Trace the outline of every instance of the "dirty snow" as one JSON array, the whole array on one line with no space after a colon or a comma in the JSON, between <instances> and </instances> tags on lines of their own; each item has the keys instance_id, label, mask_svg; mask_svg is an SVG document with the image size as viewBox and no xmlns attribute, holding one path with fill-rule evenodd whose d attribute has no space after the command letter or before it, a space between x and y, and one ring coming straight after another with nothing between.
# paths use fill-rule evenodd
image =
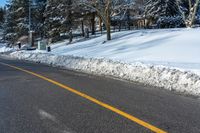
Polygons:
<instances>
[{"instance_id":1,"label":"dirty snow","mask_svg":"<svg viewBox=\"0 0 200 133\"><path fill-rule=\"evenodd\" d=\"M66 45L67 42L58 43L52 45L52 52L48 53L46 52L34 51L30 52L26 51L18 51L10 54L11 57L21 59L33 61L71 69L99 75L103 75L115 77L122 79L143 83L186 94L200 96L200 43L199 45L200 39L199 35L200 33L200 29L169 29L165 30L147 30L125 31L112 34L113 40L108 42L105 42L106 35L85 41L77 42L71 45Z\"/></svg>"}]
</instances>

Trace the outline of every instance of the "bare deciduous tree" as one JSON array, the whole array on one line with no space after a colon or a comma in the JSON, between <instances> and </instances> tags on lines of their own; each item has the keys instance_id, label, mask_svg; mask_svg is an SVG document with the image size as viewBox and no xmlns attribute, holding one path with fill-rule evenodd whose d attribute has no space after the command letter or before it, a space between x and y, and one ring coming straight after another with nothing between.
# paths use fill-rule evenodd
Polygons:
<instances>
[{"instance_id":1,"label":"bare deciduous tree","mask_svg":"<svg viewBox=\"0 0 200 133\"><path fill-rule=\"evenodd\" d=\"M192 27L194 25L195 19L195 18L199 4L199 2L200 0L194 0L196 1L190 0L188 0L188 3L189 7L188 8L189 12L187 16L184 14L183 13L183 17L185 21L186 26L188 27ZM181 4L182 0L177 0L177 3L179 3L179 8L180 6L180 2Z\"/></svg>"},{"instance_id":2,"label":"bare deciduous tree","mask_svg":"<svg viewBox=\"0 0 200 133\"><path fill-rule=\"evenodd\" d=\"M190 8L190 15L188 16L191 16L189 23L189 27L192 27L193 23L194 25L195 18L197 11L199 3L199 0L196 0L196 1L193 6L191 5ZM191 4L191 0L189 0L190 2L189 3Z\"/></svg>"},{"instance_id":3,"label":"bare deciduous tree","mask_svg":"<svg viewBox=\"0 0 200 133\"><path fill-rule=\"evenodd\" d=\"M99 16L105 25L106 26L107 34L107 40L111 40L111 27L110 29L111 21L111 0L81 0L81 3L76 3L80 5L80 4L86 7L91 8L91 9L96 11L98 16Z\"/></svg>"},{"instance_id":4,"label":"bare deciduous tree","mask_svg":"<svg viewBox=\"0 0 200 133\"><path fill-rule=\"evenodd\" d=\"M107 32L107 40L111 40L111 18L114 13L114 11L118 9L119 8L126 8L127 6L127 0L81 0L81 3L80 1L78 2L77 0L77 4L82 5L96 11L98 16L100 17L102 21L105 25ZM135 0L129 0L129 4L133 2ZM123 11L125 10L120 10Z\"/></svg>"}]
</instances>

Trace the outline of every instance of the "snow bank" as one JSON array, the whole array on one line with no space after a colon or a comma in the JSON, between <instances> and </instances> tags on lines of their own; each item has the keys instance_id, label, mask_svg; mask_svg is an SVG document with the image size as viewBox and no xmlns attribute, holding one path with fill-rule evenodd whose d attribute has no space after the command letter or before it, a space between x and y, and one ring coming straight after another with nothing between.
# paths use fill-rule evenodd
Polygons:
<instances>
[{"instance_id":1,"label":"snow bank","mask_svg":"<svg viewBox=\"0 0 200 133\"><path fill-rule=\"evenodd\" d=\"M9 52L15 50L12 48L6 47L6 44L0 44L0 53L2 53Z\"/></svg>"},{"instance_id":2,"label":"snow bank","mask_svg":"<svg viewBox=\"0 0 200 133\"><path fill-rule=\"evenodd\" d=\"M104 59L85 58L81 57L68 56L58 55L43 53L33 53L22 51L20 52L15 52L10 55L11 57L23 60L33 61L35 62L47 64L54 66L61 67L68 69L85 72L86 73L90 73L98 75L104 75L114 77L131 81L143 83L154 86L161 87L162 87L169 90L191 95L200 96L200 78L198 75L188 72L186 72L174 69L167 68L163 66L159 66L147 65L140 63L131 64L118 62L110 60Z\"/></svg>"},{"instance_id":3,"label":"snow bank","mask_svg":"<svg viewBox=\"0 0 200 133\"><path fill-rule=\"evenodd\" d=\"M163 88L181 93L200 96L200 43L200 29L178 29L156 30L147 30L125 31L112 34L113 40L105 43L106 35L85 41L78 41L71 45L65 45L68 43L64 42L58 43L51 46L52 50L50 53L38 51L19 51L11 53L10 56L14 58L26 60L43 63L55 66L63 67L69 69L100 75L104 75L142 83Z\"/></svg>"}]
</instances>

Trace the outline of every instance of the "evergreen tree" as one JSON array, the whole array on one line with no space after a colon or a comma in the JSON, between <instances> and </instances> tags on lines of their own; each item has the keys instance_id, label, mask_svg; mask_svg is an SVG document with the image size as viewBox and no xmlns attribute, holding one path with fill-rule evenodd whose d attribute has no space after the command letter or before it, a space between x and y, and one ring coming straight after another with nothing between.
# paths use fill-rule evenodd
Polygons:
<instances>
[{"instance_id":1,"label":"evergreen tree","mask_svg":"<svg viewBox=\"0 0 200 133\"><path fill-rule=\"evenodd\" d=\"M168 16L166 17L176 16L181 14L176 0L146 0L145 11L145 13L146 17L150 17L156 19L158 19L160 17Z\"/></svg>"},{"instance_id":2,"label":"evergreen tree","mask_svg":"<svg viewBox=\"0 0 200 133\"><path fill-rule=\"evenodd\" d=\"M44 35L43 31L44 33L43 27L44 29L44 20L45 22L44 14L47 0L35 0L34 2L33 0L32 7L31 15L32 23L32 30L34 30L34 32L38 35L40 35L40 37L43 37Z\"/></svg>"},{"instance_id":3,"label":"evergreen tree","mask_svg":"<svg viewBox=\"0 0 200 133\"><path fill-rule=\"evenodd\" d=\"M8 3L7 8L6 18L5 25L5 38L9 40L13 43L20 37L24 35L28 35L28 14L29 0L12 0Z\"/></svg>"},{"instance_id":4,"label":"evergreen tree","mask_svg":"<svg viewBox=\"0 0 200 133\"><path fill-rule=\"evenodd\" d=\"M146 0L145 11L145 17L151 21L147 23L147 26L151 24L157 24L158 27L163 28L178 27L182 27L184 26L184 22L182 16L181 11L178 4L176 0Z\"/></svg>"},{"instance_id":5,"label":"evergreen tree","mask_svg":"<svg viewBox=\"0 0 200 133\"><path fill-rule=\"evenodd\" d=\"M0 23L3 23L5 18L4 19L5 13L4 8L0 8Z\"/></svg>"},{"instance_id":6,"label":"evergreen tree","mask_svg":"<svg viewBox=\"0 0 200 133\"><path fill-rule=\"evenodd\" d=\"M72 13L70 9L71 9L72 4L72 0L56 0L58 1L52 0L48 0L45 11L44 15L45 19L44 25L44 29L48 38L52 38L54 42L55 41L59 40L60 36L60 33L65 33L69 31L72 27Z\"/></svg>"}]
</instances>

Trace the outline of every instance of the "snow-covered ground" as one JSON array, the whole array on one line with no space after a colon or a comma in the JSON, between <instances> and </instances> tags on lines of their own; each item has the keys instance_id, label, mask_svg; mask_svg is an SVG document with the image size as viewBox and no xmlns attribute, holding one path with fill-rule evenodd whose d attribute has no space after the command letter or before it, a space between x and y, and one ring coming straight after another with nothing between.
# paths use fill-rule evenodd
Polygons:
<instances>
[{"instance_id":1,"label":"snow-covered ground","mask_svg":"<svg viewBox=\"0 0 200 133\"><path fill-rule=\"evenodd\" d=\"M178 92L200 96L200 36L200 29L168 29L164 30L146 30L126 31L114 33L112 35L113 40L105 43L106 35L89 40L75 43L71 45L66 45L66 42L59 43L51 45L53 51L49 53L38 51L34 51L30 52L24 51L13 52L11 56L19 59L23 59L50 64L84 72L115 77L132 81L135 81L160 87L170 90L174 90Z\"/></svg>"},{"instance_id":2,"label":"snow-covered ground","mask_svg":"<svg viewBox=\"0 0 200 133\"><path fill-rule=\"evenodd\" d=\"M149 30L133 31L129 31L118 33L113 33L113 41L107 42L109 43L102 44L103 40L105 40L105 36L95 39L87 41L74 44L66 47L66 45L61 43L53 46L53 54L62 55L71 55L84 57L91 58L95 57L96 58L104 58L122 62L129 63L141 62L146 64L161 65L179 68L182 69L190 70L196 73L200 74L200 57L200 40L200 29L190 30L192 29L176 29L174 30Z\"/></svg>"},{"instance_id":3,"label":"snow-covered ground","mask_svg":"<svg viewBox=\"0 0 200 133\"><path fill-rule=\"evenodd\" d=\"M14 51L14 49L12 48L6 47L6 44L0 44L0 53L6 53L4 52Z\"/></svg>"}]
</instances>

